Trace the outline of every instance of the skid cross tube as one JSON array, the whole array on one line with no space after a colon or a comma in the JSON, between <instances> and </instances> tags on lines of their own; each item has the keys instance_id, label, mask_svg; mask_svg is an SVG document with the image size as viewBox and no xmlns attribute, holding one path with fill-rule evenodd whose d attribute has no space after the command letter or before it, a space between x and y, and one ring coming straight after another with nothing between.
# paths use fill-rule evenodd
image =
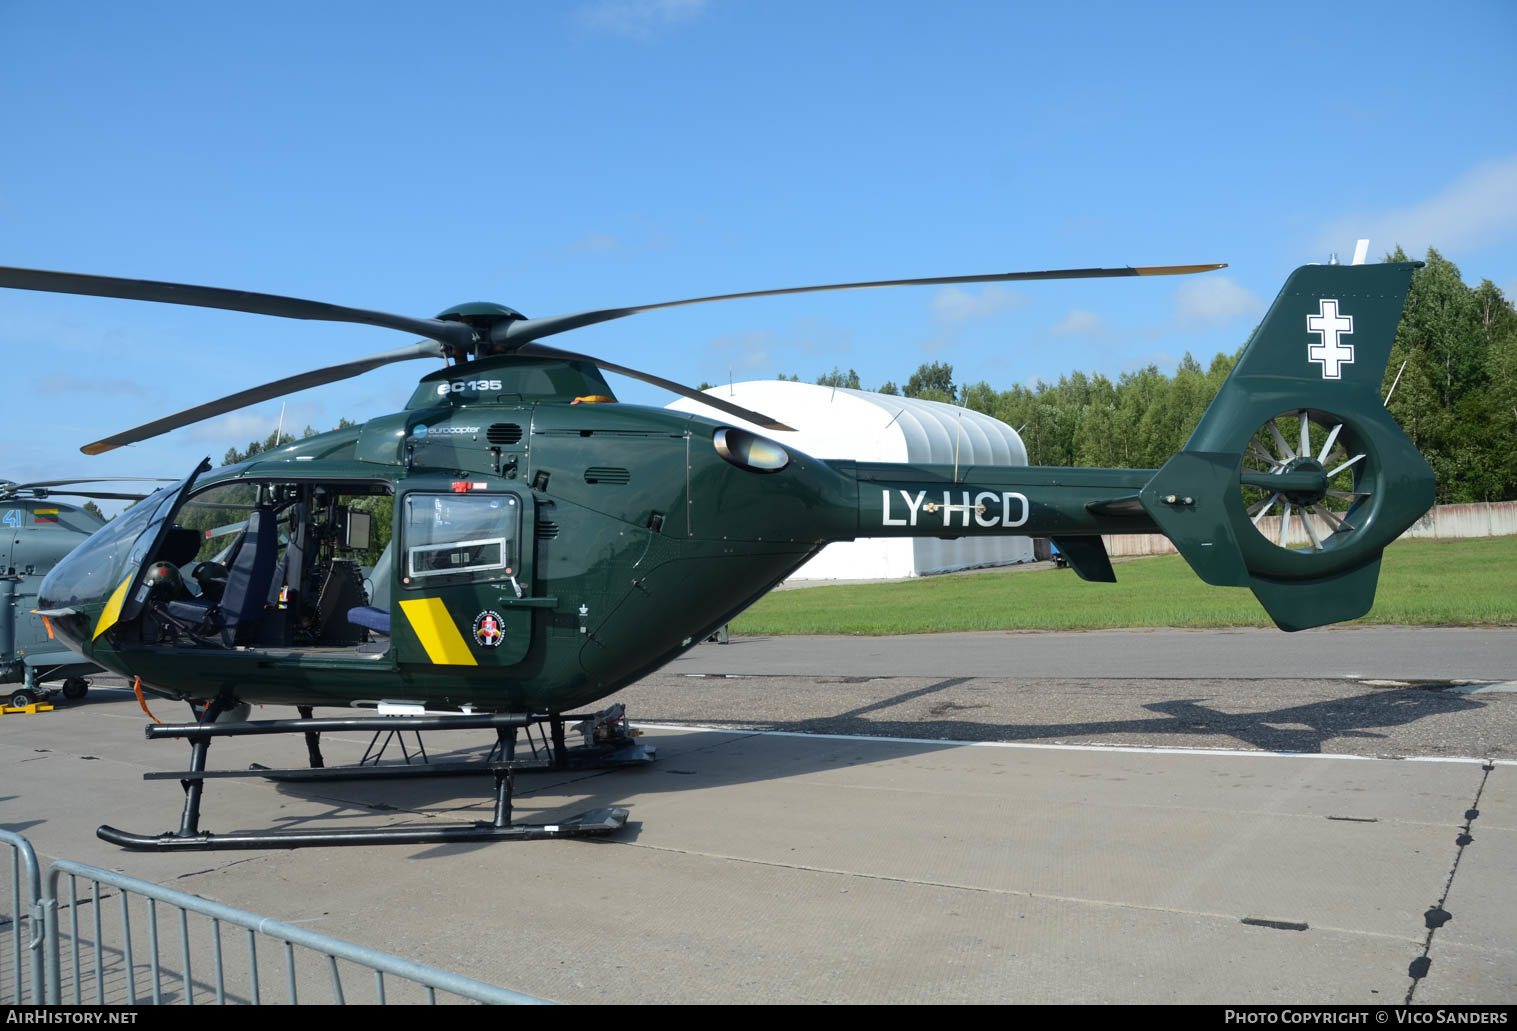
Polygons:
<instances>
[{"instance_id":1,"label":"skid cross tube","mask_svg":"<svg viewBox=\"0 0 1517 1031\"><path fill-rule=\"evenodd\" d=\"M534 717L518 714L462 714L456 715L344 717L226 723L148 724L145 729L146 739L181 738L192 740L199 738L298 733L324 733L330 731L419 731L485 729L526 725L535 721Z\"/></svg>"}]
</instances>

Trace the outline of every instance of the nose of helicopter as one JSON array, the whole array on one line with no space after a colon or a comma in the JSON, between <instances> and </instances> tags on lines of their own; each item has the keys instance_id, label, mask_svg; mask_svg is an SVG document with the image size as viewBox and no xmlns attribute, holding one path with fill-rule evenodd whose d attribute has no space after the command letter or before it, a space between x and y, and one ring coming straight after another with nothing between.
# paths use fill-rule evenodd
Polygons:
<instances>
[{"instance_id":1,"label":"nose of helicopter","mask_svg":"<svg viewBox=\"0 0 1517 1031\"><path fill-rule=\"evenodd\" d=\"M144 554L178 489L173 487L138 503L97 531L54 566L38 589L38 613L48 618L56 636L80 656L89 657L94 640L117 621Z\"/></svg>"},{"instance_id":2,"label":"nose of helicopter","mask_svg":"<svg viewBox=\"0 0 1517 1031\"><path fill-rule=\"evenodd\" d=\"M97 621L96 614L102 610L102 603L109 600L109 590L96 589L95 583L99 578L99 566L87 558L81 561L76 552L59 561L44 579L37 596L38 613L46 618L51 634L72 651L87 659L91 640L91 627Z\"/></svg>"}]
</instances>

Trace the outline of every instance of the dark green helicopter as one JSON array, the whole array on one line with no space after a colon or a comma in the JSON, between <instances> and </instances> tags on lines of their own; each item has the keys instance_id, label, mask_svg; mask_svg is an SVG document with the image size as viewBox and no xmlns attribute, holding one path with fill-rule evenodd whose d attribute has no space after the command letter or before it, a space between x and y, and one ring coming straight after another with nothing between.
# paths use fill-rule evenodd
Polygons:
<instances>
[{"instance_id":1,"label":"dark green helicopter","mask_svg":"<svg viewBox=\"0 0 1517 1031\"><path fill-rule=\"evenodd\" d=\"M53 691L46 684L60 679L63 697L75 701L85 698L89 685L88 676L100 670L94 663L84 662L52 633L47 621L35 612L38 587L53 565L106 523L87 509L56 500L56 496L141 500L142 494L70 489L77 485L105 482L170 482L143 478L112 480L91 478L17 483L0 480L0 684L9 685L4 690L6 704L20 708L47 697Z\"/></svg>"},{"instance_id":2,"label":"dark green helicopter","mask_svg":"<svg viewBox=\"0 0 1517 1031\"><path fill-rule=\"evenodd\" d=\"M215 840L198 830L198 777L210 735L267 732L254 722L209 728L217 712L237 702L364 707L459 712L501 734L503 764L524 721L547 718L561 747L563 716L654 671L740 613L828 543L867 536L1047 535L1085 580L1115 580L1100 534L1165 533L1206 583L1250 587L1281 629L1296 630L1357 617L1371 608L1382 550L1433 503L1433 472L1380 403L1381 380L1415 263L1304 266L1292 274L1186 446L1159 470L887 464L814 459L762 434L789 429L763 415L656 376L539 342L552 334L660 308L718 300L865 287L1194 273L1222 265L1053 271L809 286L532 318L495 304L467 304L426 320L243 291L2 268L0 286L179 303L290 317L371 324L425 336L419 343L243 391L83 447L92 455L259 401L412 358L446 358L452 363L423 377L404 409L211 471L208 463L106 526L50 572L37 601L59 636L85 659L139 680L148 691L207 704L198 723L151 729L197 741L182 829L170 841L112 832L131 847L247 847L293 843L287 835ZM729 420L617 403L600 370L622 373L700 400ZM496 836L544 836L509 823L509 775L498 765ZM619 826L626 810L600 811L573 833L596 833ZM334 720L280 721L279 731L316 733Z\"/></svg>"}]
</instances>

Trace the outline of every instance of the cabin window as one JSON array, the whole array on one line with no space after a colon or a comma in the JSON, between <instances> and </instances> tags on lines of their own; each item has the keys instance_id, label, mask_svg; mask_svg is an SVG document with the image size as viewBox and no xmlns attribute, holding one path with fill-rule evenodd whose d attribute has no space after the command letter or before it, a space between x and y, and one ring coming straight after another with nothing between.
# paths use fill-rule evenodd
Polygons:
<instances>
[{"instance_id":1,"label":"cabin window","mask_svg":"<svg viewBox=\"0 0 1517 1031\"><path fill-rule=\"evenodd\" d=\"M405 582L414 588L462 580L505 578L516 572L521 505L514 494L446 494L410 493L404 499Z\"/></svg>"}]
</instances>

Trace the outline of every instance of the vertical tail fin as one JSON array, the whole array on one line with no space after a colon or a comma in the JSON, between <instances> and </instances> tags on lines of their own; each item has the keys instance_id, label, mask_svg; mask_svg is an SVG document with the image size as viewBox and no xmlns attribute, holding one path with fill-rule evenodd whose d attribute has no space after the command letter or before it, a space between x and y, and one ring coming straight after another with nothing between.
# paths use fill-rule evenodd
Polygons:
<instances>
[{"instance_id":1,"label":"vertical tail fin","mask_svg":"<svg viewBox=\"0 0 1517 1031\"><path fill-rule=\"evenodd\" d=\"M1344 266L1305 265L1291 275L1185 447L1158 472L1140 494L1144 507L1200 576L1209 583L1250 587L1281 629L1294 630L1360 617L1372 606L1381 551L1427 510L1434 498L1434 472L1381 404L1380 389L1415 262Z\"/></svg>"}]
</instances>

